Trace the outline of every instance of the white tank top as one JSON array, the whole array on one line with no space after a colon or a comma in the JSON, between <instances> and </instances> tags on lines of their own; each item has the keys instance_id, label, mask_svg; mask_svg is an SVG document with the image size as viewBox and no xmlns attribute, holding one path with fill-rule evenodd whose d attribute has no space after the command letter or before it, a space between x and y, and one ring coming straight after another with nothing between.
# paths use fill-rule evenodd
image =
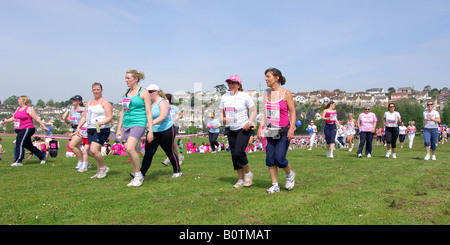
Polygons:
<instances>
[{"instance_id":1,"label":"white tank top","mask_svg":"<svg viewBox=\"0 0 450 245\"><path fill-rule=\"evenodd\" d=\"M87 128L96 128L96 122L103 122L106 118L105 110L101 104L102 104L104 100L102 100L99 104L95 106L91 106L90 103L92 101L89 101L88 105L88 109L86 118L87 122ZM100 128L102 129L105 128L110 128L110 124L108 123L104 125L103 124Z\"/></svg>"}]
</instances>

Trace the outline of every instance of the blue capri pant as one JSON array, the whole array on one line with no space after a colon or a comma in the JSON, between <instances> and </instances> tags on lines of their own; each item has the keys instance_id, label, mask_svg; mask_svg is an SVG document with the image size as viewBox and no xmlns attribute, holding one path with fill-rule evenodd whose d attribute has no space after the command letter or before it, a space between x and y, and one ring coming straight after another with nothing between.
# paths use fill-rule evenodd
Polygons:
<instances>
[{"instance_id":1,"label":"blue capri pant","mask_svg":"<svg viewBox=\"0 0 450 245\"><path fill-rule=\"evenodd\" d=\"M439 136L439 132L438 128L423 128L423 136L424 146L426 147L430 147L431 150L434 151L436 150L436 142Z\"/></svg>"},{"instance_id":2,"label":"blue capri pant","mask_svg":"<svg viewBox=\"0 0 450 245\"><path fill-rule=\"evenodd\" d=\"M286 132L286 134L282 135L280 139L277 139L267 138L266 153L266 166L270 167L275 165L280 168L285 168L287 167L289 163L287 159L286 158L287 151L289 146L289 141Z\"/></svg>"}]
</instances>

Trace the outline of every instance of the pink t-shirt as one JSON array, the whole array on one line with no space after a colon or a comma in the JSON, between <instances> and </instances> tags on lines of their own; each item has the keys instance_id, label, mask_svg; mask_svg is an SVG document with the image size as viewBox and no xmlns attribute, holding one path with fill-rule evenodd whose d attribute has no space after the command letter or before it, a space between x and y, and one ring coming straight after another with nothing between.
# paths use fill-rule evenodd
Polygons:
<instances>
[{"instance_id":1,"label":"pink t-shirt","mask_svg":"<svg viewBox=\"0 0 450 245\"><path fill-rule=\"evenodd\" d=\"M358 120L359 128L360 132L368 132L372 131L374 127L374 123L377 122L377 118L375 114L372 112L368 112L370 113L361 113L359 116Z\"/></svg>"}]
</instances>

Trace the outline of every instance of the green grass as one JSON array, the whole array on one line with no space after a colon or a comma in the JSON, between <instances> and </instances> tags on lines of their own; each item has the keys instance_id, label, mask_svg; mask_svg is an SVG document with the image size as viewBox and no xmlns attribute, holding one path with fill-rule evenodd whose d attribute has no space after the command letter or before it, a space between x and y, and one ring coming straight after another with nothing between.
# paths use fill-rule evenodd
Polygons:
<instances>
[{"instance_id":1,"label":"green grass","mask_svg":"<svg viewBox=\"0 0 450 245\"><path fill-rule=\"evenodd\" d=\"M0 163L0 224L48 225L89 224L95 225L103 224L210 225L333 225L337 224L348 225L408 225L450 224L450 187L449 183L450 143L438 146L437 161L423 161L425 153L421 139L417 137L413 149L398 149L398 159L388 159L384 158L386 147L374 146L373 158L356 158L356 153L344 149L335 151L335 159L327 159L325 150L321 148L310 151L303 149L288 151L288 159L297 175L295 188L291 191L284 191L274 194L266 194L265 190L272 184L265 163L265 152L249 153L250 168L254 175L253 184L250 188L233 189L233 185L238 179L232 167L230 153L222 152L215 154L185 154L185 160L181 166L183 174L181 178L171 179L172 168L163 166L161 162L166 156L159 149L142 187L126 187L130 180L131 165L125 162L128 156L106 156L105 161L111 170L105 179L89 179L96 171L95 164L88 172L78 173L75 168L76 158L65 158L65 148L60 152L57 158L49 158L44 166L36 158L26 161L22 167L9 167L12 160L12 142L15 137L2 135L3 145L7 151ZM284 171L279 171L279 182L284 186ZM198 143L207 142L205 138L194 140ZM64 146L67 141L62 140L60 145Z\"/></svg>"}]
</instances>

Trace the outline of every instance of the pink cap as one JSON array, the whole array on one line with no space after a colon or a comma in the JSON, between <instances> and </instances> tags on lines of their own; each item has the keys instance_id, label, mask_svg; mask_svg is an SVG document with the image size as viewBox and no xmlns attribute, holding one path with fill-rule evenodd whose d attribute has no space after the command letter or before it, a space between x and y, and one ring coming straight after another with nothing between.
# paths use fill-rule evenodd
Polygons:
<instances>
[{"instance_id":1,"label":"pink cap","mask_svg":"<svg viewBox=\"0 0 450 245\"><path fill-rule=\"evenodd\" d=\"M228 80L227 78L226 82L231 81L236 82L240 82L238 83L242 84L241 79L238 75L232 75Z\"/></svg>"}]
</instances>

